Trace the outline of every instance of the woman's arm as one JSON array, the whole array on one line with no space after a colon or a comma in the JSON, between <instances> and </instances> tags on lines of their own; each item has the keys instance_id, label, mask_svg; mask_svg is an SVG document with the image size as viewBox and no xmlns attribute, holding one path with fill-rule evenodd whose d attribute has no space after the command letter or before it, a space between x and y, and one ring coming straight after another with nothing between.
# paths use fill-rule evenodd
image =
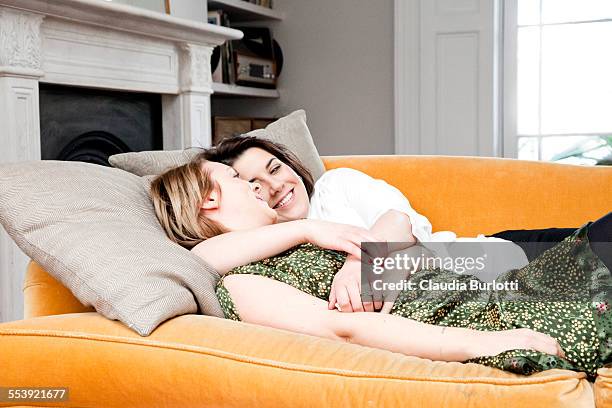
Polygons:
<instances>
[{"instance_id":1,"label":"woman's arm","mask_svg":"<svg viewBox=\"0 0 612 408\"><path fill-rule=\"evenodd\" d=\"M341 313L327 308L325 301L309 295L287 284L257 275L236 274L224 277L224 286L229 292L242 321L337 340L378 348L433 360L452 361L461 361L480 356L495 355L509 349L534 349L545 353L563 355L558 343L550 336L527 329L521 329L493 332L488 332L462 328L435 326L396 316L373 313Z\"/></svg>"},{"instance_id":2,"label":"woman's arm","mask_svg":"<svg viewBox=\"0 0 612 408\"><path fill-rule=\"evenodd\" d=\"M412 225L410 221L410 217L406 214L397 210L390 209L378 218L370 230L375 236L380 237L385 241L394 244L387 249L389 253L408 248L416 243L416 239L412 232Z\"/></svg>"},{"instance_id":3,"label":"woman's arm","mask_svg":"<svg viewBox=\"0 0 612 408\"><path fill-rule=\"evenodd\" d=\"M234 231L219 235L203 241L190 250L205 260L222 275L236 267L277 255L299 244L309 242L324 248L343 251L348 253L359 259L360 255L360 242L365 241L371 241L376 239L366 230L361 228L348 225L316 220L310 220L304 219L265 226L248 230Z\"/></svg>"}]
</instances>

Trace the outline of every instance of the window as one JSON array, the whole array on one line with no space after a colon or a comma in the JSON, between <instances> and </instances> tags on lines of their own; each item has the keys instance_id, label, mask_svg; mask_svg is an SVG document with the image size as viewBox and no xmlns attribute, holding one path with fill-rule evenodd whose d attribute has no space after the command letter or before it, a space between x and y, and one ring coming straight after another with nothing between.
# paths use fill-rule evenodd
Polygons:
<instances>
[{"instance_id":1,"label":"window","mask_svg":"<svg viewBox=\"0 0 612 408\"><path fill-rule=\"evenodd\" d=\"M554 161L579 164L612 164L612 0L517 0L517 33L516 44L517 52L516 79L517 121L516 125L518 158L523 159Z\"/></svg>"}]
</instances>

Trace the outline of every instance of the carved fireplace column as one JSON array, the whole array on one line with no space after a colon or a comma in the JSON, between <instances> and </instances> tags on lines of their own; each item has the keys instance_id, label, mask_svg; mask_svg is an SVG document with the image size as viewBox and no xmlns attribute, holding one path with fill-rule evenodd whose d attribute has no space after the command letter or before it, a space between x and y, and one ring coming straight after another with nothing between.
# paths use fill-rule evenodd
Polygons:
<instances>
[{"instance_id":1,"label":"carved fireplace column","mask_svg":"<svg viewBox=\"0 0 612 408\"><path fill-rule=\"evenodd\" d=\"M43 74L41 67L41 36L40 29L43 19L41 15L0 7L0 163L27 160L37 160L41 158L40 147L39 96L38 80ZM0 322L23 318L23 306L22 287L25 269L29 259L17 246L4 230L0 227Z\"/></svg>"},{"instance_id":2,"label":"carved fireplace column","mask_svg":"<svg viewBox=\"0 0 612 408\"><path fill-rule=\"evenodd\" d=\"M213 46L206 46L184 43L179 46L179 95L164 95L162 100L163 106L163 117L164 150L183 149L189 147L210 147L212 142L210 116L210 96L213 92L212 87L212 79L210 69L210 62ZM182 137L176 137L176 132L182 133Z\"/></svg>"},{"instance_id":3,"label":"carved fireplace column","mask_svg":"<svg viewBox=\"0 0 612 408\"><path fill-rule=\"evenodd\" d=\"M41 68L41 33L40 29L43 19L42 15L24 12L0 6L0 111L1 135L0 162L23 160L35 160L40 159L40 136L39 113L38 80L44 74Z\"/></svg>"}]
</instances>

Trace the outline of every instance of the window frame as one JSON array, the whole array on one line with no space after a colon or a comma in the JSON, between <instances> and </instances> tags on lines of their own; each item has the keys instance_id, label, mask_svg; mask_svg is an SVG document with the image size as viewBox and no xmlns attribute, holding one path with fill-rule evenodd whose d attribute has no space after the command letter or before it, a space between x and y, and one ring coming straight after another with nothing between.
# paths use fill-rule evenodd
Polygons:
<instances>
[{"instance_id":1,"label":"window frame","mask_svg":"<svg viewBox=\"0 0 612 408\"><path fill-rule=\"evenodd\" d=\"M502 35L503 51L502 55L503 61L502 65L503 90L502 109L503 157L512 158L518 158L518 140L517 125L518 121L517 108L517 61L518 19L518 0L503 0L503 24Z\"/></svg>"},{"instance_id":2,"label":"window frame","mask_svg":"<svg viewBox=\"0 0 612 408\"><path fill-rule=\"evenodd\" d=\"M518 128L518 52L518 0L503 0L503 20L502 37L503 51L502 56L503 60L501 65L503 70L502 81L502 109L503 157L518 158L518 141L520 137L532 137L538 140L538 161L542 161L542 147L541 142L545 137L564 136L606 136L610 133L592 133L586 132L580 133L556 134L518 135ZM602 20L581 20L576 22L558 23L563 24L590 23ZM542 26L554 24L539 24Z\"/></svg>"}]
</instances>

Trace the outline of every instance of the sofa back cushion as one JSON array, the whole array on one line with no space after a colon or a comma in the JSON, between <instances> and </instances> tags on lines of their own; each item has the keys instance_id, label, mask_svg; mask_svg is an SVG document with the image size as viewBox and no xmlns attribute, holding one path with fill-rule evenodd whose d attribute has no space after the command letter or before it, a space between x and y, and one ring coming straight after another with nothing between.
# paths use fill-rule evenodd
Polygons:
<instances>
[{"instance_id":1,"label":"sofa back cushion","mask_svg":"<svg viewBox=\"0 0 612 408\"><path fill-rule=\"evenodd\" d=\"M458 236L469 237L479 234L489 234L508 229L533 229L558 227L575 229L612 211L612 166L581 166L498 158L435 156L399 156L345 156L323 157L327 168L350 167L364 172L376 178L380 178L397 187L409 200L415 210L429 219L435 231L453 230Z\"/></svg>"},{"instance_id":2,"label":"sofa back cushion","mask_svg":"<svg viewBox=\"0 0 612 408\"><path fill-rule=\"evenodd\" d=\"M218 273L196 255L168 239L157 219L148 193L150 178L143 178L121 170L87 163L55 161L32 161L0 165L0 222L20 248L32 259L68 289L86 307L93 307L99 313L113 320L119 320L142 336L148 336L161 322L178 315L197 312L222 317L222 313L214 292L214 287L219 277Z\"/></svg>"}]
</instances>

